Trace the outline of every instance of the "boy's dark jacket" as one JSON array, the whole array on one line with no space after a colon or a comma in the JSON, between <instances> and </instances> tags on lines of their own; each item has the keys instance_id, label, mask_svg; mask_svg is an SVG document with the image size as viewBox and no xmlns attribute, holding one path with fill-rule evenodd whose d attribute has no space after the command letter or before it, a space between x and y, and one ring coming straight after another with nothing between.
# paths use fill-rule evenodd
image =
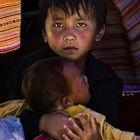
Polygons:
<instances>
[{"instance_id":1,"label":"boy's dark jacket","mask_svg":"<svg viewBox=\"0 0 140 140\"><path fill-rule=\"evenodd\" d=\"M97 59L90 53L89 52L87 60L85 75L86 75L88 79L91 96L91 100L87 106L88 107L92 109L105 115L106 115L107 121L114 126L118 126L121 101L122 93L122 82L121 80L116 74L108 65L101 61ZM9 95L8 99L23 98L20 94L21 88L21 80L23 76L25 69L29 66L34 62L40 59L48 58L53 56L57 56L47 47L45 47L30 55L25 57L16 63L6 66L1 70L3 74L2 75L3 79L8 78L8 82L1 85L0 88L7 88L5 94ZM38 127L33 126L38 123L39 119L38 117L35 117L35 114L24 112L21 116L21 120L23 124L24 129L26 129L25 131L25 135L29 136L30 138L32 137L31 133L32 131L36 132L38 131L34 129Z\"/></svg>"}]
</instances>

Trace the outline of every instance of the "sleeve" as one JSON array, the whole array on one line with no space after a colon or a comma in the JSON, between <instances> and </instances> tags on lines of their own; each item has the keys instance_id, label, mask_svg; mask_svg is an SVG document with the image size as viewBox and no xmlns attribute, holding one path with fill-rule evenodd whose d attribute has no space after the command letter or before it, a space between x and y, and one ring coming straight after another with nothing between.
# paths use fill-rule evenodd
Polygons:
<instances>
[{"instance_id":1,"label":"sleeve","mask_svg":"<svg viewBox=\"0 0 140 140\"><path fill-rule=\"evenodd\" d=\"M120 119L119 121L121 108L122 91L122 87L123 85L121 79L117 78L108 78L110 79L100 80L96 80L94 84L92 85L91 89L90 89L92 93L91 94L91 98L92 98L90 102L90 106L92 106L92 109L106 116L107 122L108 122L114 126L116 127L120 127L119 126Z\"/></svg>"},{"instance_id":2,"label":"sleeve","mask_svg":"<svg viewBox=\"0 0 140 140\"><path fill-rule=\"evenodd\" d=\"M114 127L111 125L106 121L106 117L103 115L90 109L85 110L89 113L91 113L96 117L97 123L99 127L99 130L103 140L133 140L133 139L135 135L133 132L123 131Z\"/></svg>"},{"instance_id":3,"label":"sleeve","mask_svg":"<svg viewBox=\"0 0 140 140\"><path fill-rule=\"evenodd\" d=\"M101 130L102 132L101 133L104 139L107 140L115 140L113 139L118 140L133 140L133 139L135 135L133 132L123 131L119 129L117 129L112 126L106 122L104 122L103 126L102 124L103 128Z\"/></svg>"},{"instance_id":4,"label":"sleeve","mask_svg":"<svg viewBox=\"0 0 140 140\"><path fill-rule=\"evenodd\" d=\"M24 110L20 115L19 117L22 124L25 136L25 139L28 140L33 140L33 138L37 136L38 134L39 136L39 125L40 117L41 117L40 115L33 112L29 110Z\"/></svg>"}]
</instances>

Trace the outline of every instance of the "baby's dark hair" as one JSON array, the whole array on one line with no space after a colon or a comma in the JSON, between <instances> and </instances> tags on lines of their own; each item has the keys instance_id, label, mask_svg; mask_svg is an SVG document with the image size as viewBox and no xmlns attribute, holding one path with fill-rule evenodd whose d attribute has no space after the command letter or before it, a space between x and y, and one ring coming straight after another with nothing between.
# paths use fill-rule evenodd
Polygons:
<instances>
[{"instance_id":1,"label":"baby's dark hair","mask_svg":"<svg viewBox=\"0 0 140 140\"><path fill-rule=\"evenodd\" d=\"M31 108L35 111L42 114L45 113L50 112L57 107L55 103L56 103L58 99L60 99L65 96L68 95L69 89L68 83L64 76L63 75L63 69L64 63L68 61L69 62L70 60L64 58L56 57L57 58L45 59L41 60L31 65L26 71L23 78L22 87L22 93Z\"/></svg>"},{"instance_id":2,"label":"baby's dark hair","mask_svg":"<svg viewBox=\"0 0 140 140\"><path fill-rule=\"evenodd\" d=\"M54 10L57 8L59 8L63 10L66 14L67 15L72 15L76 13L80 14L79 13L79 9L81 5L86 15L90 13L94 15L92 16L95 16L97 23L97 27L100 28L101 28L106 21L106 17L107 5L105 0L40 0L39 7L39 15L42 29L45 31L45 23L48 13L49 10L53 11Z\"/></svg>"}]
</instances>

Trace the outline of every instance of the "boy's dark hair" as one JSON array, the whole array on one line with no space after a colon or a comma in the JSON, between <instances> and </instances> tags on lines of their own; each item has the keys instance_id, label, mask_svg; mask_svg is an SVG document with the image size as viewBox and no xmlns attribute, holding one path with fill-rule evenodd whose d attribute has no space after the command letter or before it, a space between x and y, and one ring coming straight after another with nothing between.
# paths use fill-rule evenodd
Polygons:
<instances>
[{"instance_id":1,"label":"boy's dark hair","mask_svg":"<svg viewBox=\"0 0 140 140\"><path fill-rule=\"evenodd\" d=\"M39 5L40 22L42 28L45 32L45 23L48 13L49 10L56 10L54 9L59 8L63 10L66 14L67 15L72 15L76 13L80 14L79 13L79 11L80 5L81 5L83 9L86 14L91 13L91 14L94 13L96 18L97 23L97 27L100 28L101 28L106 21L107 2L104 0L40 0Z\"/></svg>"},{"instance_id":2,"label":"boy's dark hair","mask_svg":"<svg viewBox=\"0 0 140 140\"><path fill-rule=\"evenodd\" d=\"M51 112L56 106L56 101L64 96L65 96L68 94L69 88L68 83L64 76L63 75L63 67L64 63L68 61L68 62L70 61L64 58L56 57L57 58L45 59L41 60L35 63L28 68L25 73L22 84L22 92L29 105L33 110L39 112L37 113L42 113Z\"/></svg>"}]
</instances>

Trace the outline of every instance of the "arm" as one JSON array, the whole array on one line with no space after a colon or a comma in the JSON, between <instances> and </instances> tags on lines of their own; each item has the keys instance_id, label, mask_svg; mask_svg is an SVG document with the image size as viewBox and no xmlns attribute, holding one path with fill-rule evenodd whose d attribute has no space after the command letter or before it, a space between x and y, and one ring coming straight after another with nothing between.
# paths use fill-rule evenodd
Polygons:
<instances>
[{"instance_id":1,"label":"arm","mask_svg":"<svg viewBox=\"0 0 140 140\"><path fill-rule=\"evenodd\" d=\"M39 135L38 128L39 121L40 119L40 115L39 115L35 113L30 110L25 110L18 116L20 119L20 123L21 121L24 132L25 138L27 140L33 140L34 137L38 135Z\"/></svg>"},{"instance_id":2,"label":"arm","mask_svg":"<svg viewBox=\"0 0 140 140\"><path fill-rule=\"evenodd\" d=\"M90 124L86 119L84 116L79 116L82 128L78 126L76 122L72 119L69 119L65 116L60 115L62 114L55 114L51 113L53 114L47 114L43 116L42 117L40 121L40 131L46 132L55 139L62 140L62 139L67 140L102 140L100 135L96 124L96 121L92 116L91 121L92 123Z\"/></svg>"},{"instance_id":3,"label":"arm","mask_svg":"<svg viewBox=\"0 0 140 140\"><path fill-rule=\"evenodd\" d=\"M101 113L102 115L103 113L106 117L108 122L114 126L117 127L119 126L120 111L121 107L122 93L122 83L120 79L118 78L109 78L111 79L99 80L95 81L95 82L91 88L90 91L91 95L92 94L90 102L88 105L91 109Z\"/></svg>"},{"instance_id":4,"label":"arm","mask_svg":"<svg viewBox=\"0 0 140 140\"><path fill-rule=\"evenodd\" d=\"M63 126L63 125L67 125L68 123L68 118L65 116L61 114L51 113L47 114L46 114L41 117L39 125L39 131L42 132L48 133L47 134L55 139L62 139L61 133L62 134L64 133Z\"/></svg>"}]
</instances>

